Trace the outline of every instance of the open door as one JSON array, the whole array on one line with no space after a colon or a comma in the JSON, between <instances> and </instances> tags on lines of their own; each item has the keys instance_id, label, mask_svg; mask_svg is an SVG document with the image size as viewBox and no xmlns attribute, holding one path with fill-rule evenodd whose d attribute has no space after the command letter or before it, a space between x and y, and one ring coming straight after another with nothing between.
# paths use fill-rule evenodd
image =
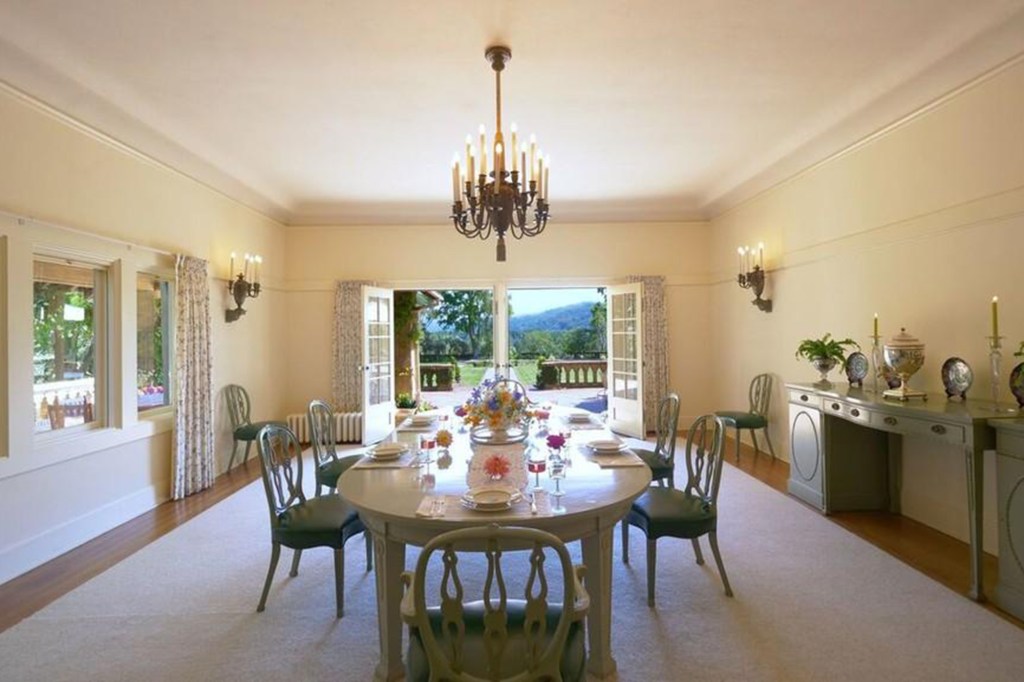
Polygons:
<instances>
[{"instance_id":1,"label":"open door","mask_svg":"<svg viewBox=\"0 0 1024 682\"><path fill-rule=\"evenodd\" d=\"M395 406L394 392L393 329L393 290L362 286L363 310L363 335L364 339L363 358L363 444L375 443L384 438L393 430Z\"/></svg>"},{"instance_id":2,"label":"open door","mask_svg":"<svg viewBox=\"0 0 1024 682\"><path fill-rule=\"evenodd\" d=\"M641 315L641 282L608 287L608 310L607 333L608 365L606 375L608 379L608 426L612 431L639 438L645 438L643 411L643 394L642 377L643 373Z\"/></svg>"}]
</instances>

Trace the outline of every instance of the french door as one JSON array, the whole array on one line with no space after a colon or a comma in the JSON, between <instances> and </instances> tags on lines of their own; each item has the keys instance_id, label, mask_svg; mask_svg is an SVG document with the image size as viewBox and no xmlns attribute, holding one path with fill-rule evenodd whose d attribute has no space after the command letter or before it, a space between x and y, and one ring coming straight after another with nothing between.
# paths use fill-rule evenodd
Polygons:
<instances>
[{"instance_id":1,"label":"french door","mask_svg":"<svg viewBox=\"0 0 1024 682\"><path fill-rule=\"evenodd\" d=\"M608 354L607 379L608 415L607 424L611 430L638 438L645 438L643 414L643 376L641 308L642 302L642 283L608 286L607 344Z\"/></svg>"},{"instance_id":2,"label":"french door","mask_svg":"<svg viewBox=\"0 0 1024 682\"><path fill-rule=\"evenodd\" d=\"M393 430L395 405L394 392L395 365L393 357L394 328L393 290L362 286L363 332L363 444L375 443L384 438Z\"/></svg>"}]
</instances>

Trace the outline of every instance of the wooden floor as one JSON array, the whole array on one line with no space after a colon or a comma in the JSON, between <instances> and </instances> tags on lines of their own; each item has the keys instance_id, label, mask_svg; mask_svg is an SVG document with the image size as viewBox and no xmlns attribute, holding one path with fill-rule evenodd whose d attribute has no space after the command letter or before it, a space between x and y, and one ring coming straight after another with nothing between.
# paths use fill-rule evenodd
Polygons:
<instances>
[{"instance_id":1,"label":"wooden floor","mask_svg":"<svg viewBox=\"0 0 1024 682\"><path fill-rule=\"evenodd\" d=\"M181 501L168 502L23 575L0 586L0 633L189 520L223 500L259 477L258 460L251 459L247 464L219 477L214 487ZM969 582L968 548L966 544L905 517L876 512L850 512L832 515L829 519L960 594L966 594ZM752 448L744 446L737 467L785 495L789 473L788 464L763 454L755 458ZM986 584L991 590L996 578L996 558L986 553L984 567ZM985 607L1023 629L1024 623L988 603ZM727 443L727 462L735 464L734 443Z\"/></svg>"}]
</instances>

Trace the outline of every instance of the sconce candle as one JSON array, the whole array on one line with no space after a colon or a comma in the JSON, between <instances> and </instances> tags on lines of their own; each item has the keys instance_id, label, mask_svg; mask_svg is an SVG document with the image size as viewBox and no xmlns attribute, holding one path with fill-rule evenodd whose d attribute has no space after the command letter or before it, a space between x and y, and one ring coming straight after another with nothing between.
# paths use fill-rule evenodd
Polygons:
<instances>
[{"instance_id":1,"label":"sconce candle","mask_svg":"<svg viewBox=\"0 0 1024 682\"><path fill-rule=\"evenodd\" d=\"M752 247L742 246L737 249L740 262L740 270L737 280L740 287L746 289L753 289L756 298L751 303L764 312L772 312L772 301L761 297L764 290L766 272L763 265L764 242L758 244L758 252L755 260Z\"/></svg>"},{"instance_id":2,"label":"sconce candle","mask_svg":"<svg viewBox=\"0 0 1024 682\"><path fill-rule=\"evenodd\" d=\"M228 282L228 290L235 302L237 308L226 310L226 322L234 322L247 312L241 307L246 298L255 298L259 296L261 289L259 281L259 273L262 257L258 255L253 256L247 253L244 256L244 264L241 272L235 274L235 253L232 251L230 261L230 276ZM250 266L253 270L250 277Z\"/></svg>"}]
</instances>

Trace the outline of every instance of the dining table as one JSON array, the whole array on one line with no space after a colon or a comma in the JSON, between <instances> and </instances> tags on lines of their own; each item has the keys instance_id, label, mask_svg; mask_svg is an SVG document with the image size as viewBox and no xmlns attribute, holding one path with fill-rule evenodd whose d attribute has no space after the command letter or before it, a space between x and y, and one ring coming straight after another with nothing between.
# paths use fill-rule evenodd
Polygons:
<instances>
[{"instance_id":1,"label":"dining table","mask_svg":"<svg viewBox=\"0 0 1024 682\"><path fill-rule=\"evenodd\" d=\"M416 417L400 424L384 442L366 450L366 456L339 478L337 490L357 511L373 538L380 652L374 679L388 682L405 678L402 652L403 626L400 612L407 545L421 547L438 534L455 529L490 524L537 528L551 533L565 542L580 541L590 604L586 617L588 674L597 679L613 678L617 669L611 646L612 562L613 529L651 482L650 470L623 442L618 451L608 451L608 441L620 441L595 414L554 406L547 421L530 423L526 439L520 442L475 442L468 428L448 410ZM480 511L465 503L467 491L496 483L518 491L515 502L505 509ZM553 454L547 443L547 435L563 436L566 444ZM437 432L450 432L452 439L447 448L437 447ZM530 463L548 460L545 473L530 473ZM401 454L385 459L374 456L376 451L399 450ZM553 463L558 476L550 477ZM536 492L538 481L544 492Z\"/></svg>"}]
</instances>

